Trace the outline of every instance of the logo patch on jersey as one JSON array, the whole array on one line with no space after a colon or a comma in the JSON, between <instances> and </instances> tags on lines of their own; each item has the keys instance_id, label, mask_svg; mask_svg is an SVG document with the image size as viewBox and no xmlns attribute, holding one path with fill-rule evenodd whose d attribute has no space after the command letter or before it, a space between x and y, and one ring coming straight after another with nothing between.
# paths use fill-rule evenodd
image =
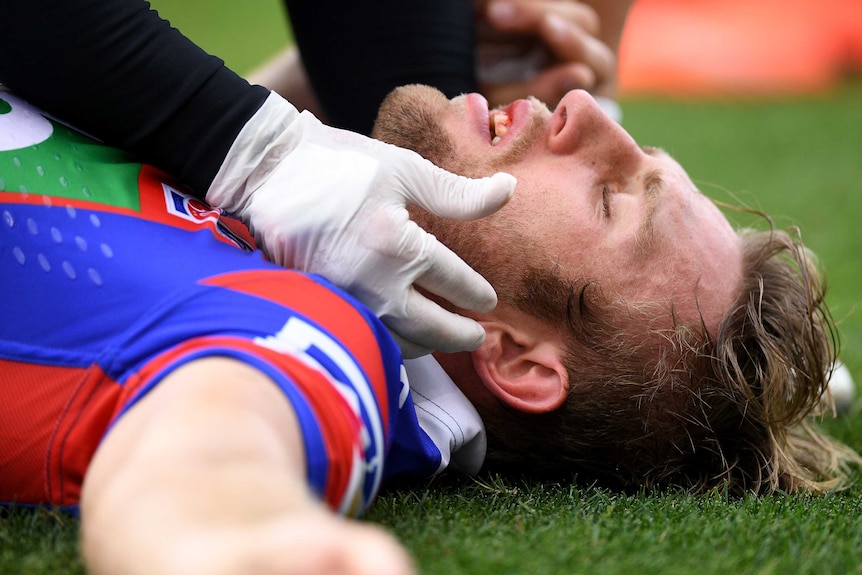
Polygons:
<instances>
[{"instance_id":1,"label":"logo patch on jersey","mask_svg":"<svg viewBox=\"0 0 862 575\"><path fill-rule=\"evenodd\" d=\"M161 186L164 194L167 213L191 223L197 225L210 227L220 238L228 240L229 242L246 251L251 251L255 248L221 221L222 210L214 208L199 199L162 182Z\"/></svg>"},{"instance_id":2,"label":"logo patch on jersey","mask_svg":"<svg viewBox=\"0 0 862 575\"><path fill-rule=\"evenodd\" d=\"M207 222L211 222L216 223L220 217L221 211L211 207L198 199L190 195L176 189L167 184L162 183L162 187L164 191L167 210L170 214L196 224L203 225Z\"/></svg>"}]
</instances>

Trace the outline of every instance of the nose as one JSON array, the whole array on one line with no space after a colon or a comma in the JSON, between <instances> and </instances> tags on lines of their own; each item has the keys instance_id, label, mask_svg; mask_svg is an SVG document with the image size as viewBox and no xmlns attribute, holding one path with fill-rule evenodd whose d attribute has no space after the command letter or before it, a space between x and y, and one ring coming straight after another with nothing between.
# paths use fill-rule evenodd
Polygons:
<instances>
[{"instance_id":1,"label":"nose","mask_svg":"<svg viewBox=\"0 0 862 575\"><path fill-rule=\"evenodd\" d=\"M574 90L567 93L560 101L555 109L552 119L548 145L553 153L566 155L585 150L591 150L606 162L617 163L624 160L638 158L640 149L632 137L615 121L604 112L590 94L583 90Z\"/></svg>"}]
</instances>

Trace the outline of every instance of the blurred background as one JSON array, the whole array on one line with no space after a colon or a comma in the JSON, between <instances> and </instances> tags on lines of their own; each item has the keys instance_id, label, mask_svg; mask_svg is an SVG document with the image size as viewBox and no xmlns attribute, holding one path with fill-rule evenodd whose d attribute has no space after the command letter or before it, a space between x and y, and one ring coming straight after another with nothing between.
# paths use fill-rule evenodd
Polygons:
<instances>
[{"instance_id":1,"label":"blurred background","mask_svg":"<svg viewBox=\"0 0 862 575\"><path fill-rule=\"evenodd\" d=\"M637 0L631 12L620 53L620 74L622 95L650 94L676 96L768 95L819 91L832 87L849 73L862 71L862 0ZM246 0L241 3L228 0L153 0L153 6L183 32L209 51L223 58L231 68L241 73L248 72L291 40L281 0Z\"/></svg>"},{"instance_id":2,"label":"blurred background","mask_svg":"<svg viewBox=\"0 0 862 575\"><path fill-rule=\"evenodd\" d=\"M292 39L281 0L246 0L239 2L232 0L150 0L151 5L166 19L205 50L222 58L229 67L240 74L248 73L274 55Z\"/></svg>"},{"instance_id":3,"label":"blurred background","mask_svg":"<svg viewBox=\"0 0 862 575\"><path fill-rule=\"evenodd\" d=\"M621 87L624 94L652 93L678 96L753 95L773 95L777 93L820 91L834 86L847 74L862 71L862 0L636 0L626 30L620 56Z\"/></svg>"}]
</instances>

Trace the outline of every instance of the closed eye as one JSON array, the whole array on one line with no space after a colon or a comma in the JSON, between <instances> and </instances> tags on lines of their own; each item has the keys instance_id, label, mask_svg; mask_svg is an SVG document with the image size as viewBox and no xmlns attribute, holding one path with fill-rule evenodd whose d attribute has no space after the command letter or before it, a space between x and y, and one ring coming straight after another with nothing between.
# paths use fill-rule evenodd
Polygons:
<instances>
[{"instance_id":1,"label":"closed eye","mask_svg":"<svg viewBox=\"0 0 862 575\"><path fill-rule=\"evenodd\" d=\"M602 195L603 213L605 217L610 217L610 191L609 187L605 185L602 189Z\"/></svg>"}]
</instances>

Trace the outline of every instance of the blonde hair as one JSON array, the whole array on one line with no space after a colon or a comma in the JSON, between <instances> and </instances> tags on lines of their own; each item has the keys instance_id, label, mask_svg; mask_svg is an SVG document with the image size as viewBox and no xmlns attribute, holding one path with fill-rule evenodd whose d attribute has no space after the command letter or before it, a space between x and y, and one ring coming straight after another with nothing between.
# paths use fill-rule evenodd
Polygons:
<instances>
[{"instance_id":1,"label":"blonde hair","mask_svg":"<svg viewBox=\"0 0 862 575\"><path fill-rule=\"evenodd\" d=\"M823 398L838 348L837 331L824 301L825 287L814 256L788 231L740 231L744 255L744 277L737 299L713 335L703 326L683 325L676 317L672 329L654 330L648 327L656 309L613 304L603 298L599 287L587 280L572 282L553 270L528 269L512 304L562 326L570 341L565 360L572 385L566 404L552 413L531 415L504 408L481 411L489 432L488 464L491 468L556 476L577 474L581 479L627 490L675 485L697 491L723 486L734 492L770 493L776 490L822 492L844 488L852 481L852 468L862 463L858 453L826 435L814 421L826 403Z\"/></svg>"}]
</instances>

